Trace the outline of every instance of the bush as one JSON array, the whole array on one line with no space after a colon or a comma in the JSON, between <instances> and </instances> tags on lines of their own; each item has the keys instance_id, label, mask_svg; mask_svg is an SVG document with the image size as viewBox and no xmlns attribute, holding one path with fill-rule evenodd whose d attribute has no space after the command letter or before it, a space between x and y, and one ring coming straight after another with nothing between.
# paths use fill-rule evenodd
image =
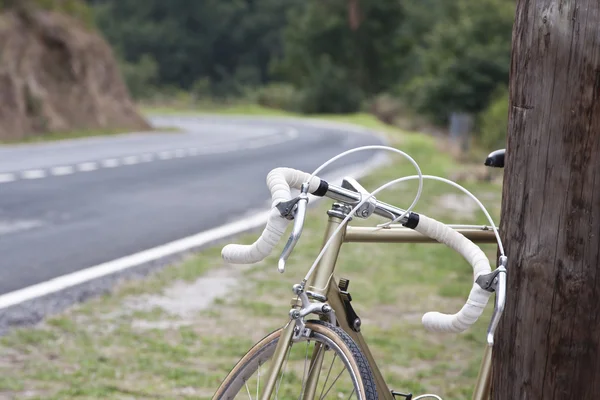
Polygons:
<instances>
[{"instance_id":1,"label":"bush","mask_svg":"<svg viewBox=\"0 0 600 400\"><path fill-rule=\"evenodd\" d=\"M193 82L191 89L191 95L194 100L202 99L211 98L212 94L211 89L212 84L210 78L206 77L197 79Z\"/></svg>"},{"instance_id":2,"label":"bush","mask_svg":"<svg viewBox=\"0 0 600 400\"><path fill-rule=\"evenodd\" d=\"M511 48L511 35L514 18L514 2L503 0L456 0L448 3L449 9L447 15L441 18L422 39L422 43L414 51L415 61L413 65L419 68L413 77L400 85L398 91L405 96L407 102L419 112L430 117L437 123L446 124L452 112L480 113L489 105L495 89L500 84L508 84Z\"/></svg>"},{"instance_id":3,"label":"bush","mask_svg":"<svg viewBox=\"0 0 600 400\"><path fill-rule=\"evenodd\" d=\"M258 89L255 95L255 102L264 107L279 109L290 111L298 111L299 93L292 85L283 83L273 83Z\"/></svg>"},{"instance_id":4,"label":"bush","mask_svg":"<svg viewBox=\"0 0 600 400\"><path fill-rule=\"evenodd\" d=\"M136 99L140 99L150 97L156 90L158 70L158 66L154 58L150 55L144 55L135 63L121 62L121 70L125 81L132 96Z\"/></svg>"},{"instance_id":5,"label":"bush","mask_svg":"<svg viewBox=\"0 0 600 400\"><path fill-rule=\"evenodd\" d=\"M393 125L401 115L404 109L401 102L396 98L388 94L382 94L374 97L369 103L368 110L371 114L375 115L378 119L387 124Z\"/></svg>"},{"instance_id":6,"label":"bush","mask_svg":"<svg viewBox=\"0 0 600 400\"><path fill-rule=\"evenodd\" d=\"M300 111L307 114L322 113L351 113L360 111L364 96L363 92L348 78L346 70L333 64L329 56L323 56L318 64L311 68L311 73L307 80L305 81L299 96L299 107Z\"/></svg>"},{"instance_id":7,"label":"bush","mask_svg":"<svg viewBox=\"0 0 600 400\"><path fill-rule=\"evenodd\" d=\"M503 87L497 91L492 101L486 110L479 114L478 118L480 127L479 131L478 140L480 144L490 151L497 148L501 148L505 147L506 141L506 137L508 126L508 109L509 105L508 92L507 87Z\"/></svg>"}]
</instances>

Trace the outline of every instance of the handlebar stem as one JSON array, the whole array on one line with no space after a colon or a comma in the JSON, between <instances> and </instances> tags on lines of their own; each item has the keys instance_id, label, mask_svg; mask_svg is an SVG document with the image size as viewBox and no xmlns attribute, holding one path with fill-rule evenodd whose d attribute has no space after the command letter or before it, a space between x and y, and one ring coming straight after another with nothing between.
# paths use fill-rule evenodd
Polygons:
<instances>
[{"instance_id":1,"label":"handlebar stem","mask_svg":"<svg viewBox=\"0 0 600 400\"><path fill-rule=\"evenodd\" d=\"M335 185L329 184L325 197L347 204L354 206L362 200L362 196L360 193L349 190ZM399 208L378 200L375 200L375 209L373 213L379 216L392 220L396 219L406 213L405 210ZM408 215L406 215L398 222L402 224L408 221Z\"/></svg>"}]
</instances>

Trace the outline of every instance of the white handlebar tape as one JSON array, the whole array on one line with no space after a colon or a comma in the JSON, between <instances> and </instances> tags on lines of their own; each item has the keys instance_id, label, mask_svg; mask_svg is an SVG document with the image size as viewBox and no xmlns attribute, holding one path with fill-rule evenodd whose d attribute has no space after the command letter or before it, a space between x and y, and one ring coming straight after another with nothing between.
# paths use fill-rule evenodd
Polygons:
<instances>
[{"instance_id":1,"label":"white handlebar tape","mask_svg":"<svg viewBox=\"0 0 600 400\"><path fill-rule=\"evenodd\" d=\"M423 234L445 244L461 254L473 267L473 276L474 282L480 275L491 273L490 263L483 251L478 246L461 234L444 224L420 214L418 225L413 229ZM476 322L483 312L492 293L482 289L478 284L474 283L466 303L458 313L452 315L435 312L428 312L422 317L422 322L426 329L433 332L447 332L456 333L463 332Z\"/></svg>"},{"instance_id":2,"label":"white handlebar tape","mask_svg":"<svg viewBox=\"0 0 600 400\"><path fill-rule=\"evenodd\" d=\"M289 168L275 168L267 176L266 182L271 193L272 201L272 208L268 218L266 226L260 237L251 245L228 244L222 250L222 258L226 261L233 264L249 264L259 262L269 255L282 237L290 221L282 217L275 206L279 203L291 200L291 188L300 189L302 184L310 179L310 174L297 170ZM309 192L313 193L321 186L321 179L317 177L313 177L309 184Z\"/></svg>"},{"instance_id":3,"label":"white handlebar tape","mask_svg":"<svg viewBox=\"0 0 600 400\"><path fill-rule=\"evenodd\" d=\"M291 188L300 189L302 184L310 179L310 174L295 169L287 168L277 168L268 173L266 180L267 186L271 192L272 200L272 207L275 207L279 202L291 200ZM315 176L312 179L309 185L309 192L313 193L318 189L321 182L321 179Z\"/></svg>"}]
</instances>

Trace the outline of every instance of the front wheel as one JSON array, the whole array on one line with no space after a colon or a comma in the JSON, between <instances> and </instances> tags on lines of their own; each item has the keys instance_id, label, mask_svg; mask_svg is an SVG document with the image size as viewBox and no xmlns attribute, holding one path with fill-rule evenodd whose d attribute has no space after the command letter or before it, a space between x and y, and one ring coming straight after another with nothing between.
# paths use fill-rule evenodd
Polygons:
<instances>
[{"instance_id":1,"label":"front wheel","mask_svg":"<svg viewBox=\"0 0 600 400\"><path fill-rule=\"evenodd\" d=\"M294 343L289 347L273 393L274 399L295 399L310 397L317 399L344 399L377 400L375 381L366 358L352 339L341 329L323 321L307 321L306 326L310 331L309 335ZM225 379L214 395L213 400L248 399L260 399L261 385L265 383L270 360L276 348L282 329L278 329L267 336L251 348L245 356L238 362ZM308 376L313 375L317 372L317 380L310 387ZM307 396L312 388L313 396ZM311 370L318 366L318 372Z\"/></svg>"}]
</instances>

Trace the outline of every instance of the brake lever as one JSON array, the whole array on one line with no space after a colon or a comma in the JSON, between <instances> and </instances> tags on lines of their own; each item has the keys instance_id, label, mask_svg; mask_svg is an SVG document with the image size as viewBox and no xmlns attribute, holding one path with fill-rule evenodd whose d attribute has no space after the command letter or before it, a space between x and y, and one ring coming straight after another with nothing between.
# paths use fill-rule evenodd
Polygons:
<instances>
[{"instance_id":1,"label":"brake lever","mask_svg":"<svg viewBox=\"0 0 600 400\"><path fill-rule=\"evenodd\" d=\"M280 256L278 264L278 271L282 274L285 270L285 265L287 260L291 254L301 235L306 214L308 199L308 191L309 187L308 183L303 183L301 187L301 192L298 197L294 201L296 207L293 218L294 222L292 232Z\"/></svg>"},{"instance_id":2,"label":"brake lever","mask_svg":"<svg viewBox=\"0 0 600 400\"><path fill-rule=\"evenodd\" d=\"M499 266L496 270L497 274L491 286L492 286L495 292L495 307L487 333L487 341L489 346L493 346L494 342L494 334L499 323L505 306L506 296L506 284L507 278L506 276L507 256L500 256L499 261Z\"/></svg>"}]
</instances>

